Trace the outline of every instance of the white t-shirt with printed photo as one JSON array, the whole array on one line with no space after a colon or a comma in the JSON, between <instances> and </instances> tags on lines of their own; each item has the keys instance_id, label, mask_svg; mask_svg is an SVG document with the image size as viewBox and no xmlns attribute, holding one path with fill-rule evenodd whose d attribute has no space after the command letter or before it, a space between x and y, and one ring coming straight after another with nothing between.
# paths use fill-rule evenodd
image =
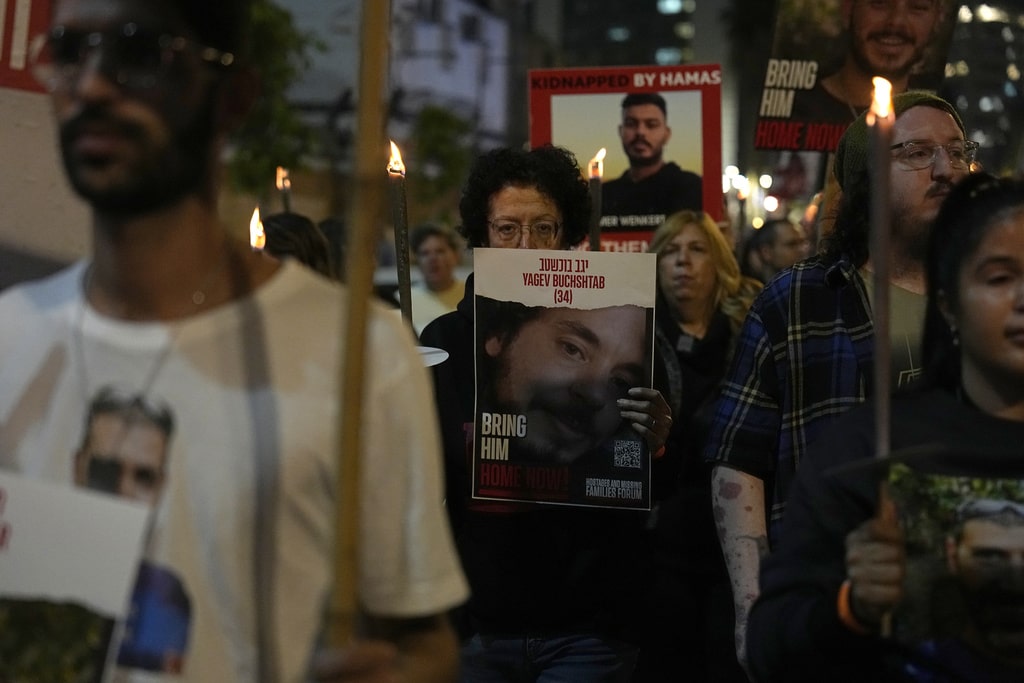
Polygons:
<instances>
[{"instance_id":1,"label":"white t-shirt with printed photo","mask_svg":"<svg viewBox=\"0 0 1024 683\"><path fill-rule=\"evenodd\" d=\"M289 261L250 297L171 324L129 323L100 316L82 301L84 262L47 279L8 290L0 298L0 468L74 486L73 455L81 443L88 402L105 386L145 394L146 401L166 406L174 421L164 479L144 562L160 596L172 595L169 619L153 631L184 642L184 652L166 674L122 667L118 674L128 680L255 681L262 666L265 681L301 681L321 629L332 577L339 415L339 366L344 342L345 297L342 288ZM442 612L462 602L468 594L443 511L443 478L436 419L428 378L407 327L381 307L371 303L366 345L364 392L361 411L359 598L369 613L406 618ZM147 625L130 623L144 642Z\"/></svg>"}]
</instances>

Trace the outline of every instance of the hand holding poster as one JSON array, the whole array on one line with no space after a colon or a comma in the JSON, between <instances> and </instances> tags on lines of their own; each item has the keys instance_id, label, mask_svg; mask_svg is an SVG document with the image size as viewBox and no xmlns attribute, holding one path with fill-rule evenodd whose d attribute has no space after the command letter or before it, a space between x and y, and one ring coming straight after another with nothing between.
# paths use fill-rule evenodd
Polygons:
<instances>
[{"instance_id":1,"label":"hand holding poster","mask_svg":"<svg viewBox=\"0 0 1024 683\"><path fill-rule=\"evenodd\" d=\"M654 254L613 254L570 251L477 249L476 254L476 426L473 459L473 494L475 498L543 502L569 505L648 509L650 505L650 452L644 439L623 416L618 401L627 397L629 388L652 385L653 325L656 268Z\"/></svg>"}]
</instances>

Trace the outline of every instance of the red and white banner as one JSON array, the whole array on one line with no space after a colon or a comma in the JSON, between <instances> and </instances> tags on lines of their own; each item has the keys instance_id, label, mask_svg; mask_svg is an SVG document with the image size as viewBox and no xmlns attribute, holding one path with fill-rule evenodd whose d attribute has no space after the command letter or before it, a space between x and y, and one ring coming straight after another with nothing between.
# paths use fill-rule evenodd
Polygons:
<instances>
[{"instance_id":1,"label":"red and white banner","mask_svg":"<svg viewBox=\"0 0 1024 683\"><path fill-rule=\"evenodd\" d=\"M6 88L42 92L43 88L33 79L29 66L29 49L33 37L44 32L49 22L50 4L48 0L0 0L0 88Z\"/></svg>"}]
</instances>

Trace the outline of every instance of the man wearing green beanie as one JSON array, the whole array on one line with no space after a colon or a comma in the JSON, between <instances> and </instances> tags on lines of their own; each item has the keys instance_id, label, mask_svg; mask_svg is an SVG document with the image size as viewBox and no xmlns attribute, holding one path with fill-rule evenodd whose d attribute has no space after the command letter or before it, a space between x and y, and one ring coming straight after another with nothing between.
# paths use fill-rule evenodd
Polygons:
<instances>
[{"instance_id":1,"label":"man wearing green beanie","mask_svg":"<svg viewBox=\"0 0 1024 683\"><path fill-rule=\"evenodd\" d=\"M737 655L745 666L747 614L758 593L760 560L778 540L788 489L804 452L823 427L869 395L874 350L869 244L868 128L863 114L851 124L838 144L834 172L842 191L838 218L820 253L783 271L762 290L745 321L731 368L721 388L705 456L714 465L713 490L716 524L732 583L736 615ZM890 179L891 250L889 256L893 388L913 380L920 368L919 350L925 300L922 262L930 226L950 188L969 173L977 145L966 140L962 122L953 105L930 93L913 91L895 97Z\"/></svg>"}]
</instances>

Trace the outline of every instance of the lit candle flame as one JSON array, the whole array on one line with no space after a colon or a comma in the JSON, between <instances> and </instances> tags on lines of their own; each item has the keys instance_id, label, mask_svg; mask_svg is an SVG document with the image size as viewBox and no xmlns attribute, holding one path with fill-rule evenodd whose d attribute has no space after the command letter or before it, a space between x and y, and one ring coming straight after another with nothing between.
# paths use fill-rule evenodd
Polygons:
<instances>
[{"instance_id":1,"label":"lit candle flame","mask_svg":"<svg viewBox=\"0 0 1024 683\"><path fill-rule=\"evenodd\" d=\"M276 170L276 186L278 190L283 191L290 189L290 181L288 169L278 166Z\"/></svg>"},{"instance_id":2,"label":"lit candle flame","mask_svg":"<svg viewBox=\"0 0 1024 683\"><path fill-rule=\"evenodd\" d=\"M888 117L892 109L892 86L890 82L884 78L880 77L873 77L872 82L874 87L873 92L873 98L870 112L875 117L883 119ZM873 121L868 121L868 123L873 123Z\"/></svg>"},{"instance_id":3,"label":"lit candle flame","mask_svg":"<svg viewBox=\"0 0 1024 683\"><path fill-rule=\"evenodd\" d=\"M600 179L603 175L603 159L605 158L607 151L603 146L589 163L589 172L590 178L595 178Z\"/></svg>"},{"instance_id":4,"label":"lit candle flame","mask_svg":"<svg viewBox=\"0 0 1024 683\"><path fill-rule=\"evenodd\" d=\"M250 243L253 249L258 250L263 250L266 242L266 235L261 221L259 208L257 206L252 215L249 228L250 236Z\"/></svg>"},{"instance_id":5,"label":"lit candle flame","mask_svg":"<svg viewBox=\"0 0 1024 683\"><path fill-rule=\"evenodd\" d=\"M394 141L390 141L391 149L391 155L387 167L388 174L405 176L406 170L399 148Z\"/></svg>"}]
</instances>

